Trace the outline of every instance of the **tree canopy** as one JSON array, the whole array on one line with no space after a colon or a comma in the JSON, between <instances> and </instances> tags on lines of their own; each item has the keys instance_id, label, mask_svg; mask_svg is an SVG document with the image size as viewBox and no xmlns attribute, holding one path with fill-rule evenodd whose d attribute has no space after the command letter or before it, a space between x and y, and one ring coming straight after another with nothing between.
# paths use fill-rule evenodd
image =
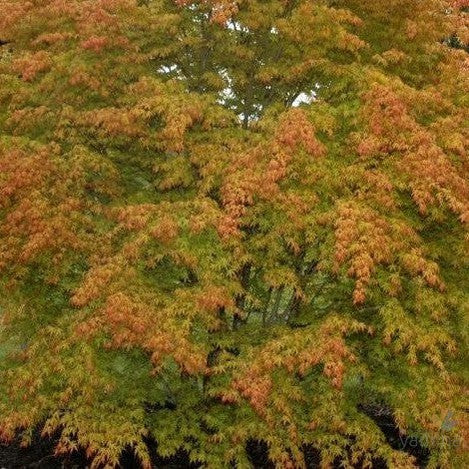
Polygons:
<instances>
[{"instance_id":1,"label":"tree canopy","mask_svg":"<svg viewBox=\"0 0 469 469\"><path fill-rule=\"evenodd\" d=\"M9 441L20 431L25 445L38 425L45 435L60 432L57 454L85 448L95 467L116 467L122 451L130 446L146 468L150 466L145 437L155 437L160 455L170 455L182 448L205 467L250 467L245 448L248 440L266 441L270 459L280 468L303 468L306 444L320 451L322 468L341 461L345 467L369 467L378 458L394 469L416 467L412 456L391 446L378 426L359 406L376 402L389 407L401 434L425 436L430 451L429 468L461 468L469 464L465 443L469 437L467 406L469 161L468 156L468 25L467 0L0 0L0 439ZM456 426L442 435L441 424L448 411L454 412Z\"/></svg>"}]
</instances>

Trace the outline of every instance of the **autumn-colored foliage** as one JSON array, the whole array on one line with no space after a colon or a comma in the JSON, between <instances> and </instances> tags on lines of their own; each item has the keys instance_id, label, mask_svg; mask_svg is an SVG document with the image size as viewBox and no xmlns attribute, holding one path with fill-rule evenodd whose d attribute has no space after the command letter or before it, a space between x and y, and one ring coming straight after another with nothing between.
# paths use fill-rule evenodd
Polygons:
<instances>
[{"instance_id":1,"label":"autumn-colored foliage","mask_svg":"<svg viewBox=\"0 0 469 469\"><path fill-rule=\"evenodd\" d=\"M469 77L467 1L457 0L192 0L0 0L0 439L8 442L19 432L25 445L38 426L44 435L59 432L57 454L84 448L96 467L115 467L123 450L130 447L145 467L151 466L144 438L153 436L163 457L184 448L192 460L211 468L250 467L245 445L252 439L266 442L270 460L279 468L305 468L304 449L309 445L320 453L322 467L369 467L379 459L392 469L417 467L413 456L391 444L362 406L377 404L390 409L401 435L419 435L429 448L428 468L468 468L467 441L469 434L467 406L469 162L467 154ZM450 409L456 422L447 434L441 430L442 420Z\"/></svg>"}]
</instances>

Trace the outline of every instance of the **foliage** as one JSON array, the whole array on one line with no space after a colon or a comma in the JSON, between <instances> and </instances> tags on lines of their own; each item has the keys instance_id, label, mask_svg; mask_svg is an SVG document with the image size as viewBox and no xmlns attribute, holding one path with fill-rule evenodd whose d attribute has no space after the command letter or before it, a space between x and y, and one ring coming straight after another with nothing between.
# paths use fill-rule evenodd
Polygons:
<instances>
[{"instance_id":1,"label":"foliage","mask_svg":"<svg viewBox=\"0 0 469 469\"><path fill-rule=\"evenodd\" d=\"M304 467L303 445L312 445L320 451L323 468L339 460L346 467L369 467L375 457L385 460L390 468L415 468L413 457L390 446L378 427L359 407L376 401L390 407L401 433L426 435L431 455L428 467L461 468L468 464L464 443L468 436L467 401L468 240L469 200L467 145L468 74L466 1L442 0L208 0L2 0L0 78L0 212L1 328L0 437L8 441L20 429L25 445L38 424L45 434L61 431L57 453L85 447L95 467L115 467L122 449L131 446L145 467L150 465L144 438L153 435L163 456L182 448L207 467L250 467L245 450L248 440L264 440L278 468ZM449 409L455 412L456 426L442 436L440 424Z\"/></svg>"}]
</instances>

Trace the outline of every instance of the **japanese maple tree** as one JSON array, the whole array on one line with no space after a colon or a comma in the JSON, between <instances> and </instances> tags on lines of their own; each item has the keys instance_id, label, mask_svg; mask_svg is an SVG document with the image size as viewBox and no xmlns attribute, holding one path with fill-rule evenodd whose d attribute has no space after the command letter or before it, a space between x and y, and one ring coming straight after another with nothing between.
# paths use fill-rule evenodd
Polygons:
<instances>
[{"instance_id":1,"label":"japanese maple tree","mask_svg":"<svg viewBox=\"0 0 469 469\"><path fill-rule=\"evenodd\" d=\"M270 459L280 468L305 467L304 447L314 447L320 454L322 466L369 467L379 458L391 468L416 468L414 457L392 446L363 407L376 403L389 409L401 435L420 435L430 451L428 467L461 468L469 465L465 443L469 435L467 408L469 162L468 157L468 21L466 0L0 0L0 439L10 441L19 432L25 445L38 425L44 435L59 433L57 454L85 448L95 467L115 467L123 450L130 446L145 468L151 466L145 439L152 435L164 457L184 448L192 460L208 467L250 467L245 445L251 440L265 441ZM441 422L450 409L456 424L442 435Z\"/></svg>"}]
</instances>

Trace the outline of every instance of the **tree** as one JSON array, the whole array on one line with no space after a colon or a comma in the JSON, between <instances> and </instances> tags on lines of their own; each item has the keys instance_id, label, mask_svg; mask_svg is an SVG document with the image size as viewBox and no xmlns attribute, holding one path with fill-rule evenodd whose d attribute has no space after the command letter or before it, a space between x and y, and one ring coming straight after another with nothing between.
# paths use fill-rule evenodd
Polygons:
<instances>
[{"instance_id":1,"label":"tree","mask_svg":"<svg viewBox=\"0 0 469 469\"><path fill-rule=\"evenodd\" d=\"M429 467L462 468L468 463L464 444L468 435L467 405L468 231L469 218L467 52L449 47L448 36L467 45L467 3L441 0L291 0L201 1L139 0L2 0L0 79L0 212L1 326L0 437L8 442L19 430L26 445L38 424L44 435L59 431L58 454L84 446L96 467L117 465L121 451L130 445L145 467L150 465L144 437L153 435L163 456L182 448L207 467L249 466L245 450L248 440L264 440L277 467L304 467L303 446L311 445L320 450L323 468L337 461L366 468L378 457L392 468L415 468L412 456L389 445L379 427L360 408L375 401L390 408L401 434L416 435L431 449ZM440 423L450 410L457 425L443 434Z\"/></svg>"}]
</instances>

